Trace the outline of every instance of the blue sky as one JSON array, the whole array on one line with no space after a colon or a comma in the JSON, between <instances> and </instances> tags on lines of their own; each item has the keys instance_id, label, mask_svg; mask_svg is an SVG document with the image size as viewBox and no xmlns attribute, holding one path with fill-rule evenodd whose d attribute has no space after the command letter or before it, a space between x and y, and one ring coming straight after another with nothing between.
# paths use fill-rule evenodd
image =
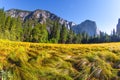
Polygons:
<instances>
[{"instance_id":1,"label":"blue sky","mask_svg":"<svg viewBox=\"0 0 120 80\"><path fill-rule=\"evenodd\" d=\"M116 28L116 26L118 22L118 18L120 18L120 0L0 0L0 8L4 7L6 11L7 10L13 8L21 9L26 10L31 10L40 9L47 10L69 21L72 21L78 24L87 19L91 20L96 21L97 25L99 29L106 32L110 34L112 29L115 28Z\"/></svg>"}]
</instances>

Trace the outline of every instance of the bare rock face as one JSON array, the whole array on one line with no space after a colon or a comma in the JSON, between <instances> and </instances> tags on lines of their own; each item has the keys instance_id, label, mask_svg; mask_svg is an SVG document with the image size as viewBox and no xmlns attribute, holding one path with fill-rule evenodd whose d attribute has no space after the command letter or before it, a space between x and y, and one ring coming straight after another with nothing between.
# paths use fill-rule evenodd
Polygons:
<instances>
[{"instance_id":1,"label":"bare rock face","mask_svg":"<svg viewBox=\"0 0 120 80\"><path fill-rule=\"evenodd\" d=\"M118 35L120 35L120 20L119 18L116 30Z\"/></svg>"},{"instance_id":2,"label":"bare rock face","mask_svg":"<svg viewBox=\"0 0 120 80\"><path fill-rule=\"evenodd\" d=\"M26 17L27 16L30 14L30 11L26 11L15 9L11 9L7 11L6 10L6 14L12 17L18 18L18 17L22 19L20 20L24 20Z\"/></svg>"},{"instance_id":3,"label":"bare rock face","mask_svg":"<svg viewBox=\"0 0 120 80\"><path fill-rule=\"evenodd\" d=\"M9 9L11 10L7 10L6 13L8 15L12 17L18 18L16 17L18 17L23 21L31 19L32 20L36 21L40 23L46 23L48 19L52 21L57 21L61 24L65 24L65 25L69 30L73 25L77 25L75 23L71 22L68 21L63 19L64 18L59 17L56 15L48 11L44 10L36 9L38 10L33 11L29 11L14 9Z\"/></svg>"},{"instance_id":4,"label":"bare rock face","mask_svg":"<svg viewBox=\"0 0 120 80\"><path fill-rule=\"evenodd\" d=\"M98 35L99 34L99 30L98 30L95 22L90 20L87 20L78 25L75 24L75 23L62 19L64 18L59 17L56 15L48 11L44 10L42 10L38 9L34 11L30 11L15 9L9 9L11 10L7 10L6 13L7 15L13 17L17 18L19 17L23 22L27 20L32 20L38 23L41 23L42 24L47 22L48 20L53 21L58 21L62 26L63 24L68 28L66 29L71 29L76 33L81 33L85 32L90 36ZM49 30L49 28L51 27L47 26L48 32ZM120 30L120 24L118 24L119 28Z\"/></svg>"},{"instance_id":5,"label":"bare rock face","mask_svg":"<svg viewBox=\"0 0 120 80\"><path fill-rule=\"evenodd\" d=\"M84 33L84 32L88 34L90 36L92 36L99 35L99 31L95 22L90 20L87 20L78 25L72 27L72 30L76 33Z\"/></svg>"}]
</instances>

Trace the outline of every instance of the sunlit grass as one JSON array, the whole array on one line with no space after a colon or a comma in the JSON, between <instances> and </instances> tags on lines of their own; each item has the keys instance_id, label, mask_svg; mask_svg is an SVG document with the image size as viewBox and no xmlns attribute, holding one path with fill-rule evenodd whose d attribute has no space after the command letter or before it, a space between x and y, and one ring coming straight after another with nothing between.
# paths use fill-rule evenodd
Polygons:
<instances>
[{"instance_id":1,"label":"sunlit grass","mask_svg":"<svg viewBox=\"0 0 120 80\"><path fill-rule=\"evenodd\" d=\"M8 80L120 80L119 75L120 77L120 43L115 43L95 44L54 44L36 43L16 42L14 42L6 40L0 40L0 71L2 71L2 73L0 75L2 75L2 78L6 78ZM3 72L6 74L2 74Z\"/></svg>"}]
</instances>

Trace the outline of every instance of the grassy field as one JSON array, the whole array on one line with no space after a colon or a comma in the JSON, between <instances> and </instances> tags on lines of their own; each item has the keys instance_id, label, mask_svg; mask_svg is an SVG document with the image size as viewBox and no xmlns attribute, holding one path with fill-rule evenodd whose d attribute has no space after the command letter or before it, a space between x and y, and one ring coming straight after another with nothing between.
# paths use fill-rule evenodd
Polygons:
<instances>
[{"instance_id":1,"label":"grassy field","mask_svg":"<svg viewBox=\"0 0 120 80\"><path fill-rule=\"evenodd\" d=\"M45 44L39 43L41 44L35 43L31 43L15 42L4 40L0 40L0 78L2 78L4 80L120 80L120 43L114 43L96 44Z\"/></svg>"}]
</instances>

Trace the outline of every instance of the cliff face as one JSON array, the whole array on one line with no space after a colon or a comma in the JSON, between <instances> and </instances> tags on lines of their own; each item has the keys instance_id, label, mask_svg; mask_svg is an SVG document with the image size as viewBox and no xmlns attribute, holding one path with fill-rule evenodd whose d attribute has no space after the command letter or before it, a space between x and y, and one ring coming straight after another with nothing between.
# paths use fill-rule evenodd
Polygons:
<instances>
[{"instance_id":1,"label":"cliff face","mask_svg":"<svg viewBox=\"0 0 120 80\"><path fill-rule=\"evenodd\" d=\"M120 20L119 18L118 23L116 27L116 31L119 36L120 34Z\"/></svg>"},{"instance_id":2,"label":"cliff face","mask_svg":"<svg viewBox=\"0 0 120 80\"><path fill-rule=\"evenodd\" d=\"M7 10L6 13L7 15L13 17L18 18L19 17L23 22L27 20L32 20L39 23L45 23L49 21L47 20L54 21L58 21L61 25L64 24L66 24L64 25L68 28L66 29L70 29L70 28L76 33L81 33L85 32L90 36L98 35L99 33L99 31L97 27L95 22L90 20L87 20L83 22L80 24L76 25L75 23L71 22L68 21L63 19L64 18L59 17L56 15L48 11L44 10L36 9L38 10L33 11L29 11L14 9L9 9L11 10Z\"/></svg>"},{"instance_id":3,"label":"cliff face","mask_svg":"<svg viewBox=\"0 0 120 80\"><path fill-rule=\"evenodd\" d=\"M86 33L90 36L99 35L99 31L95 22L90 20L87 20L78 25L72 27L72 30L76 33L81 33L85 32Z\"/></svg>"},{"instance_id":4,"label":"cliff face","mask_svg":"<svg viewBox=\"0 0 120 80\"><path fill-rule=\"evenodd\" d=\"M52 21L57 21L61 24L65 24L65 25L69 30L72 26L77 25L75 23L71 22L68 21L63 19L64 18L61 18L54 14L48 11L38 9L34 11L27 11L15 9L11 9L6 11L7 15L9 15L9 16L17 18L18 16L22 21L29 20L30 19L40 23L46 23L46 22L48 19Z\"/></svg>"}]
</instances>

